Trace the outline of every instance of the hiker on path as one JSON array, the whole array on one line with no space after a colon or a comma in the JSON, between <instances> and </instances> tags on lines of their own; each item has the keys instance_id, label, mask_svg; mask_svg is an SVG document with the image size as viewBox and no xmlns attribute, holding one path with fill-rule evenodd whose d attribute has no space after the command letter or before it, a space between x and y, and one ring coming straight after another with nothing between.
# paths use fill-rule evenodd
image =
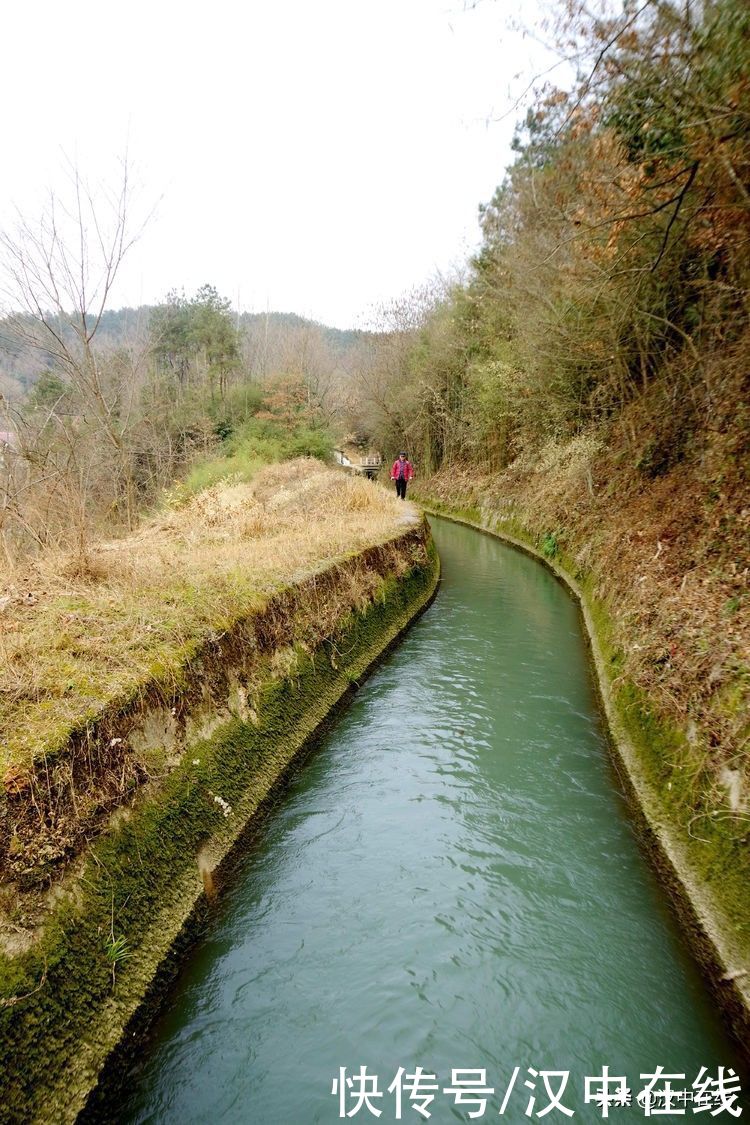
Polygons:
<instances>
[{"instance_id":1,"label":"hiker on path","mask_svg":"<svg viewBox=\"0 0 750 1125\"><path fill-rule=\"evenodd\" d=\"M391 479L395 482L397 495L400 499L405 500L407 484L413 477L414 473L412 464L407 458L406 453L402 451L397 459L394 463L391 469Z\"/></svg>"}]
</instances>

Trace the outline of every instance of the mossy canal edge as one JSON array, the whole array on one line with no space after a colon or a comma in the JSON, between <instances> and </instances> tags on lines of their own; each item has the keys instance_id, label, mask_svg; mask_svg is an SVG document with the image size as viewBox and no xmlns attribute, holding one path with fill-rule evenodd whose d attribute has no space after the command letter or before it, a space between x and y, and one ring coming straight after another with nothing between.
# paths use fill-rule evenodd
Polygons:
<instances>
[{"instance_id":1,"label":"mossy canal edge","mask_svg":"<svg viewBox=\"0 0 750 1125\"><path fill-rule=\"evenodd\" d=\"M453 508L421 494L415 498L426 514L438 516L495 537L539 561L565 585L578 604L613 763L623 788L642 845L672 905L684 937L702 971L728 1029L746 1063L750 1068L750 933L741 920L747 917L747 893L740 878L722 887L728 858L717 851L697 853L697 843L688 838L683 825L658 792L659 756L685 736L660 719L637 687L616 674L616 657L608 645L609 621L606 608L571 562L561 555L550 556L518 519L506 521L478 510Z\"/></svg>"},{"instance_id":2,"label":"mossy canal edge","mask_svg":"<svg viewBox=\"0 0 750 1125\"><path fill-rule=\"evenodd\" d=\"M248 622L241 623L238 646L227 635L216 656L237 662L230 676L224 667L207 701L215 703L217 687L227 696L213 729L198 721L170 773L122 807L93 842L70 863L70 872L49 891L45 915L29 948L0 956L0 1122L12 1125L22 1122L72 1122L78 1117L112 1053L131 1043L144 1005L153 1006L160 980L168 980L188 943L191 927L217 889L251 821L268 805L332 715L434 599L439 579L439 560L425 520L419 521L385 542L341 560L288 587L256 633L250 669L247 650ZM336 621L314 647L287 640L297 599L336 599ZM200 666L205 676L211 674L204 657ZM156 706L146 691L143 705ZM367 575L364 591L355 579ZM181 705L176 695L169 713Z\"/></svg>"}]
</instances>

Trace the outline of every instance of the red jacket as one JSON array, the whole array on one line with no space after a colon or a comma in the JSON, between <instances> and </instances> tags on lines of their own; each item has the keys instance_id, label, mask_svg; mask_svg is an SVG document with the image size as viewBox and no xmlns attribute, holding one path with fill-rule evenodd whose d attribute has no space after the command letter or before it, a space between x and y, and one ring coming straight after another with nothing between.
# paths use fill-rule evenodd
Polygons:
<instances>
[{"instance_id":1,"label":"red jacket","mask_svg":"<svg viewBox=\"0 0 750 1125\"><path fill-rule=\"evenodd\" d=\"M399 479L399 467L403 464L403 475L407 482L408 481L412 480L414 475L413 467L410 461L407 458L403 463L397 458L392 467L390 475L392 480Z\"/></svg>"}]
</instances>

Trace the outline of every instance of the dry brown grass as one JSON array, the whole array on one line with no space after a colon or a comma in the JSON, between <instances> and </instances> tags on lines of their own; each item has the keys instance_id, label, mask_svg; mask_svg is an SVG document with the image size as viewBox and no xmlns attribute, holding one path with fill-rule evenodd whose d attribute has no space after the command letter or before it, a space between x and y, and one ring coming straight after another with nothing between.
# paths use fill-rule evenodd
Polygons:
<instances>
[{"instance_id":1,"label":"dry brown grass","mask_svg":"<svg viewBox=\"0 0 750 1125\"><path fill-rule=\"evenodd\" d=\"M310 458L267 467L250 484L226 482L207 489L180 507L153 518L131 537L95 546L86 560L51 554L35 559L0 586L0 780L12 785L13 772L42 750L56 746L70 728L98 712L105 702L128 697L147 677L177 677L186 657L209 633L222 631L261 603L267 594L344 555L393 536L399 529L405 509L389 492L365 480L347 477Z\"/></svg>"}]
</instances>

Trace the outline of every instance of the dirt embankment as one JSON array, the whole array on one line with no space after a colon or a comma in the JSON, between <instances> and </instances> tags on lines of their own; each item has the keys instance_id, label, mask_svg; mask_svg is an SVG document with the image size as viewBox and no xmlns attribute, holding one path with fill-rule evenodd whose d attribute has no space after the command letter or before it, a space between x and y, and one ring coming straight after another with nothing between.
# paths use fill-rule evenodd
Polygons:
<instances>
[{"instance_id":1,"label":"dirt embankment","mask_svg":"<svg viewBox=\"0 0 750 1125\"><path fill-rule=\"evenodd\" d=\"M221 485L148 525L133 539L98 548L88 574L54 571L48 559L5 593L11 643L4 648L2 719L6 729L0 797L0 1121L73 1120L107 1055L139 1007L195 906L221 884L222 863L250 818L263 806L319 725L433 594L438 566L427 528L416 512L367 481L352 481L313 462L269 469L251 485Z\"/></svg>"}]
</instances>

